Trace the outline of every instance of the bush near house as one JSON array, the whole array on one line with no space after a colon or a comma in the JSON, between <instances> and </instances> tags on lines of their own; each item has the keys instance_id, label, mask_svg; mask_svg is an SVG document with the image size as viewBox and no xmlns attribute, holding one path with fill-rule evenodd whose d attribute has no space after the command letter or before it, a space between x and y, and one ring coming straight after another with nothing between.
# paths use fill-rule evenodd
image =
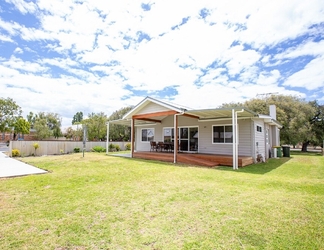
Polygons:
<instances>
[{"instance_id":1,"label":"bush near house","mask_svg":"<svg viewBox=\"0 0 324 250\"><path fill-rule=\"evenodd\" d=\"M12 157L19 157L20 155L20 151L17 149L13 149L12 152Z\"/></svg>"},{"instance_id":2,"label":"bush near house","mask_svg":"<svg viewBox=\"0 0 324 250\"><path fill-rule=\"evenodd\" d=\"M104 147L100 146L94 146L92 149L92 151L96 152L100 152L98 153L102 152L106 152L106 149Z\"/></svg>"},{"instance_id":3,"label":"bush near house","mask_svg":"<svg viewBox=\"0 0 324 250\"><path fill-rule=\"evenodd\" d=\"M109 144L108 149L109 147L109 152L112 152L116 150L115 145L113 144Z\"/></svg>"},{"instance_id":4,"label":"bush near house","mask_svg":"<svg viewBox=\"0 0 324 250\"><path fill-rule=\"evenodd\" d=\"M74 154L75 153L79 153L80 151L80 149L81 148L77 147L73 149Z\"/></svg>"},{"instance_id":5,"label":"bush near house","mask_svg":"<svg viewBox=\"0 0 324 250\"><path fill-rule=\"evenodd\" d=\"M127 143L126 145L125 143L125 150L127 150L127 151L131 150L131 143Z\"/></svg>"}]
</instances>

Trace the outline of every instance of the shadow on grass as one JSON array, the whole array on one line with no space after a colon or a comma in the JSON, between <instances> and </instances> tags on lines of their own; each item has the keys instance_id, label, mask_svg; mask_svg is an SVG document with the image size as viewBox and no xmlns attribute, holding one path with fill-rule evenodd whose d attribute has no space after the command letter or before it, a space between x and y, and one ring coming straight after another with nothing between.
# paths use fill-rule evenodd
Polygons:
<instances>
[{"instance_id":1,"label":"shadow on grass","mask_svg":"<svg viewBox=\"0 0 324 250\"><path fill-rule=\"evenodd\" d=\"M279 167L289 161L292 158L287 157L284 157L280 158L272 158L267 161L268 162L263 163L259 163L246 166L237 170L234 170L230 167L221 167L217 168L217 170L222 171L231 171L243 173L256 174L261 174L259 175L265 174Z\"/></svg>"},{"instance_id":2,"label":"shadow on grass","mask_svg":"<svg viewBox=\"0 0 324 250\"><path fill-rule=\"evenodd\" d=\"M321 156L323 155L322 152L313 152L307 151L309 152L296 151L292 151L291 150L290 155L294 155L307 156Z\"/></svg>"}]
</instances>

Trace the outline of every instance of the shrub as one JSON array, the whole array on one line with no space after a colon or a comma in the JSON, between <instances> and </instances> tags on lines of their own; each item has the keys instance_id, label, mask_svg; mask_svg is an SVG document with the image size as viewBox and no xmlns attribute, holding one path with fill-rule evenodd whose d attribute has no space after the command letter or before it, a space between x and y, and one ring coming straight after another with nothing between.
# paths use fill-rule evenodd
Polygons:
<instances>
[{"instance_id":1,"label":"shrub","mask_svg":"<svg viewBox=\"0 0 324 250\"><path fill-rule=\"evenodd\" d=\"M92 151L101 153L99 152L105 152L106 150L104 147L100 146L94 146L92 149Z\"/></svg>"},{"instance_id":2,"label":"shrub","mask_svg":"<svg viewBox=\"0 0 324 250\"><path fill-rule=\"evenodd\" d=\"M127 150L127 151L131 150L131 143L127 143L126 145L125 143L125 150Z\"/></svg>"},{"instance_id":3,"label":"shrub","mask_svg":"<svg viewBox=\"0 0 324 250\"><path fill-rule=\"evenodd\" d=\"M121 149L119 145L117 143L115 146L116 151L120 151Z\"/></svg>"},{"instance_id":4,"label":"shrub","mask_svg":"<svg viewBox=\"0 0 324 250\"><path fill-rule=\"evenodd\" d=\"M109 144L109 148L108 146L110 152L116 151L115 150L115 145L113 144Z\"/></svg>"},{"instance_id":5,"label":"shrub","mask_svg":"<svg viewBox=\"0 0 324 250\"><path fill-rule=\"evenodd\" d=\"M17 149L13 149L12 152L12 157L16 157L20 156L20 151Z\"/></svg>"},{"instance_id":6,"label":"shrub","mask_svg":"<svg viewBox=\"0 0 324 250\"><path fill-rule=\"evenodd\" d=\"M35 154L36 156L36 151L39 147L39 144L37 143L33 143L33 146L35 150Z\"/></svg>"},{"instance_id":7,"label":"shrub","mask_svg":"<svg viewBox=\"0 0 324 250\"><path fill-rule=\"evenodd\" d=\"M78 147L77 147L73 149L74 153L79 153L80 152L80 148Z\"/></svg>"}]
</instances>

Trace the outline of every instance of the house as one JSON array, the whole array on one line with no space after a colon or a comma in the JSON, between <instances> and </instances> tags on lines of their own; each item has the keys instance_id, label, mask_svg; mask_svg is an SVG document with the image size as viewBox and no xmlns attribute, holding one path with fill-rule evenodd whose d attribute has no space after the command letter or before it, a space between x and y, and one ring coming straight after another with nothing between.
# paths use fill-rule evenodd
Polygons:
<instances>
[{"instance_id":1,"label":"house","mask_svg":"<svg viewBox=\"0 0 324 250\"><path fill-rule=\"evenodd\" d=\"M178 105L172 104L149 97L146 97L120 120L110 121L107 125L107 146L109 139L109 124L114 124L127 125L131 127L131 157L151 159L158 159L176 162L193 163L199 165L228 165L236 169L240 166L244 166L255 163L259 161L264 161L273 156L271 147L280 145L279 131L282 126L276 120L275 106L270 106L270 115L260 115L252 111L245 108L201 109L189 109ZM165 153L161 148L160 152L152 151L151 141L171 144L172 148ZM160 153L160 157L156 156Z\"/></svg>"}]
</instances>

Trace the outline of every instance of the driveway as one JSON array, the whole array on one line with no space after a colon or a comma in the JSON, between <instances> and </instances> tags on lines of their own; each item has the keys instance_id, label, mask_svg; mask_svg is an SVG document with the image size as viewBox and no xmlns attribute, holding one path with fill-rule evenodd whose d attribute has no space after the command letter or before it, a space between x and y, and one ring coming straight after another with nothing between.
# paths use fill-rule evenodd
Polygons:
<instances>
[{"instance_id":1,"label":"driveway","mask_svg":"<svg viewBox=\"0 0 324 250\"><path fill-rule=\"evenodd\" d=\"M14 177L18 176L22 176L36 174L40 174L47 173L47 171L40 169L30 165L17 160L9 157L2 152L0 150L0 178Z\"/></svg>"}]
</instances>

